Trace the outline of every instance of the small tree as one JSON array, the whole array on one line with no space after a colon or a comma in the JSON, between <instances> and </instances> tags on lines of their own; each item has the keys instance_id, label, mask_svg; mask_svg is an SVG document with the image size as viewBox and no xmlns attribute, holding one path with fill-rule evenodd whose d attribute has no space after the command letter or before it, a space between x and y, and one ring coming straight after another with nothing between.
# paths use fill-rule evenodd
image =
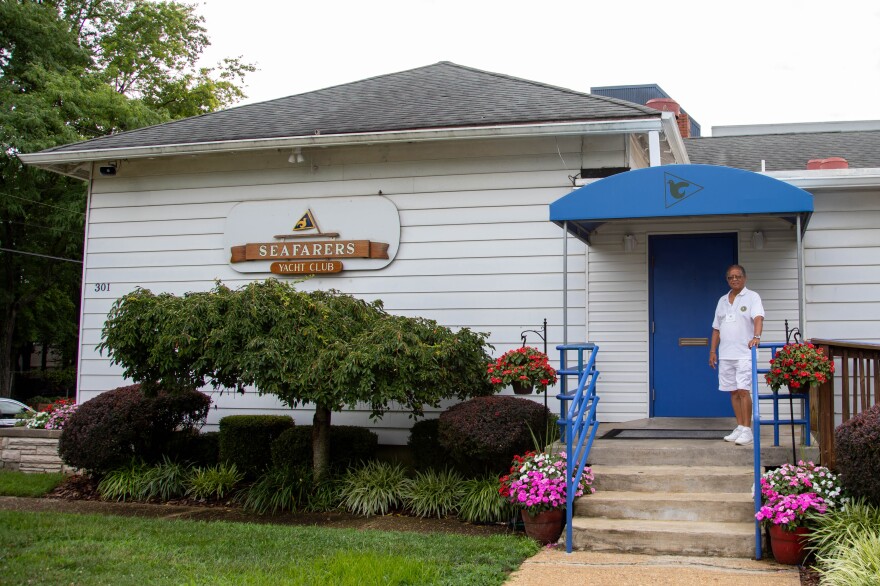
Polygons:
<instances>
[{"instance_id":1,"label":"small tree","mask_svg":"<svg viewBox=\"0 0 880 586\"><path fill-rule=\"evenodd\" d=\"M316 480L323 479L329 468L329 433L332 412L367 404L376 419L392 408L408 410L412 415L422 415L425 406L438 407L442 398L465 398L493 394L484 371L489 358L485 335L463 328L455 332L431 320L396 316L385 312L381 301L368 302L334 291L301 292L288 283L269 280L251 283L235 292L219 283L211 293L190 293L181 298L138 290L117 300L106 321L99 350L107 350L114 362L123 366L125 376L143 383L146 389L197 388L205 384L241 390L254 385L260 394L273 394L291 408L307 403L314 406L313 433L313 458Z\"/></svg>"}]
</instances>

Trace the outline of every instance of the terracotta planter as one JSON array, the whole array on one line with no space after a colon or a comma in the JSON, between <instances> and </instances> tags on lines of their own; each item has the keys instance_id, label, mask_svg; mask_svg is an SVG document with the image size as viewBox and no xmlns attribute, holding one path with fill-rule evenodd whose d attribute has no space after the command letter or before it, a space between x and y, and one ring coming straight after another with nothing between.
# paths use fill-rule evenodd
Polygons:
<instances>
[{"instance_id":1,"label":"terracotta planter","mask_svg":"<svg viewBox=\"0 0 880 586\"><path fill-rule=\"evenodd\" d=\"M533 391L533 386L529 384L515 381L511 383L511 385L515 394L531 394Z\"/></svg>"},{"instance_id":2,"label":"terracotta planter","mask_svg":"<svg viewBox=\"0 0 880 586\"><path fill-rule=\"evenodd\" d=\"M555 543L560 539L565 522L565 510L561 509L546 511L533 515L524 510L521 513L525 528L526 535L544 545Z\"/></svg>"},{"instance_id":3,"label":"terracotta planter","mask_svg":"<svg viewBox=\"0 0 880 586\"><path fill-rule=\"evenodd\" d=\"M809 532L809 528L805 527L798 527L791 531L787 531L779 525L771 525L769 528L771 548L773 555L777 562L790 565L803 565L808 553L805 547L806 543L806 537Z\"/></svg>"}]
</instances>

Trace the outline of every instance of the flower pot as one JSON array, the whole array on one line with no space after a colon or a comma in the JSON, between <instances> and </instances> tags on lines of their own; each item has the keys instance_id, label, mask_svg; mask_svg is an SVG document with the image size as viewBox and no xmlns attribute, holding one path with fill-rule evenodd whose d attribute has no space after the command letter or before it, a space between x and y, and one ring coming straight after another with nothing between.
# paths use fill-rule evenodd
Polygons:
<instances>
[{"instance_id":1,"label":"flower pot","mask_svg":"<svg viewBox=\"0 0 880 586\"><path fill-rule=\"evenodd\" d=\"M808 552L805 547L806 541L806 536L809 532L809 528L805 527L796 527L793 531L788 531L779 525L770 525L769 529L771 549L774 557L778 563L793 565L803 565Z\"/></svg>"},{"instance_id":2,"label":"flower pot","mask_svg":"<svg viewBox=\"0 0 880 586\"><path fill-rule=\"evenodd\" d=\"M511 385L515 394L531 394L533 391L533 387L531 384L515 381L511 383Z\"/></svg>"},{"instance_id":3,"label":"flower pot","mask_svg":"<svg viewBox=\"0 0 880 586\"><path fill-rule=\"evenodd\" d=\"M565 509L556 509L554 510L545 511L533 515L524 510L521 513L525 528L526 535L544 545L555 543L560 539L565 522Z\"/></svg>"}]
</instances>

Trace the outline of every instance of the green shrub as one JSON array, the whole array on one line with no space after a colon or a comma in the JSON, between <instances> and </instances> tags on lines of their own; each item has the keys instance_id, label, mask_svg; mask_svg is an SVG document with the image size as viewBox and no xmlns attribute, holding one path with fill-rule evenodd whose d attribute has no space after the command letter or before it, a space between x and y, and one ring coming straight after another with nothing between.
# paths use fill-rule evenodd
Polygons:
<instances>
[{"instance_id":1,"label":"green shrub","mask_svg":"<svg viewBox=\"0 0 880 586\"><path fill-rule=\"evenodd\" d=\"M270 467L272 442L284 432L294 426L294 420L289 416L267 415L234 415L221 418L219 425L219 453L221 461L234 464L238 470L244 473L246 478L256 478Z\"/></svg>"},{"instance_id":2,"label":"green shrub","mask_svg":"<svg viewBox=\"0 0 880 586\"><path fill-rule=\"evenodd\" d=\"M835 431L835 467L846 489L855 497L862 497L876 505L880 505L880 405L876 405L838 426Z\"/></svg>"},{"instance_id":3,"label":"green shrub","mask_svg":"<svg viewBox=\"0 0 880 586\"><path fill-rule=\"evenodd\" d=\"M174 433L166 448L166 454L177 461L189 463L194 466L203 467L215 466L219 461L219 432L212 432L200 433L196 430L183 430Z\"/></svg>"},{"instance_id":4,"label":"green shrub","mask_svg":"<svg viewBox=\"0 0 880 586\"><path fill-rule=\"evenodd\" d=\"M440 415L438 427L439 442L456 468L472 478L485 473L502 474L506 472L514 455L520 454L534 447L531 430L544 429L546 420L550 418L549 411L535 401L509 396L490 396L475 398L455 405Z\"/></svg>"},{"instance_id":5,"label":"green shrub","mask_svg":"<svg viewBox=\"0 0 880 586\"><path fill-rule=\"evenodd\" d=\"M175 430L196 428L203 424L210 406L210 397L197 391L189 391L172 394L161 392L151 397L144 397L138 384L105 392L81 404L63 428L58 447L60 458L69 466L85 470L91 474L100 475L124 465L133 458L139 458L149 463L160 461Z\"/></svg>"},{"instance_id":6,"label":"green shrub","mask_svg":"<svg viewBox=\"0 0 880 586\"><path fill-rule=\"evenodd\" d=\"M349 469L341 481L340 496L342 505L351 512L359 515L370 516L378 514L383 515L402 504L402 496L407 488L408 480L404 468L398 464L394 465L382 462L371 461L362 465Z\"/></svg>"},{"instance_id":7,"label":"green shrub","mask_svg":"<svg viewBox=\"0 0 880 586\"><path fill-rule=\"evenodd\" d=\"M446 452L439 443L438 429L439 419L427 419L414 423L411 429L408 443L416 469L430 468L441 469L449 463Z\"/></svg>"},{"instance_id":8,"label":"green shrub","mask_svg":"<svg viewBox=\"0 0 880 586\"><path fill-rule=\"evenodd\" d=\"M140 480L140 485L136 496L141 500L156 499L162 501L166 501L184 496L186 492L186 483L190 474L189 467L185 464L174 461L165 456L162 462L145 469Z\"/></svg>"},{"instance_id":9,"label":"green shrub","mask_svg":"<svg viewBox=\"0 0 880 586\"><path fill-rule=\"evenodd\" d=\"M53 403L57 400L65 398L61 396L53 396L37 395L32 397L31 397L24 401L27 405L36 410L38 409L39 405L48 405Z\"/></svg>"},{"instance_id":10,"label":"green shrub","mask_svg":"<svg viewBox=\"0 0 880 586\"><path fill-rule=\"evenodd\" d=\"M295 511L306 506L313 479L311 466L303 465L295 467L273 468L265 473L242 494L241 503L244 508L262 515L267 513L272 514L282 511Z\"/></svg>"},{"instance_id":11,"label":"green shrub","mask_svg":"<svg viewBox=\"0 0 880 586\"><path fill-rule=\"evenodd\" d=\"M220 463L207 467L196 467L191 470L186 482L186 495L199 500L207 500L214 499L221 500L232 494L237 484L244 479L244 474L238 471L234 464Z\"/></svg>"},{"instance_id":12,"label":"green shrub","mask_svg":"<svg viewBox=\"0 0 880 586\"><path fill-rule=\"evenodd\" d=\"M329 432L330 452L330 467L337 470L345 469L349 464L370 460L375 457L378 446L378 436L373 432L360 426L342 426L332 425ZM287 429L272 442L271 451L272 466L280 468L303 465L311 465L313 461L312 442L312 425L305 425Z\"/></svg>"},{"instance_id":13,"label":"green shrub","mask_svg":"<svg viewBox=\"0 0 880 586\"><path fill-rule=\"evenodd\" d=\"M458 515L461 520L474 523L491 523L507 521L514 515L515 509L511 503L499 494L499 478L493 475L488 475L483 477L466 480L462 486L462 496L458 506Z\"/></svg>"},{"instance_id":14,"label":"green shrub","mask_svg":"<svg viewBox=\"0 0 880 586\"><path fill-rule=\"evenodd\" d=\"M830 556L817 558L823 586L872 586L877 584L880 577L880 534L876 531L857 535L853 541L846 544L840 544Z\"/></svg>"},{"instance_id":15,"label":"green shrub","mask_svg":"<svg viewBox=\"0 0 880 586\"><path fill-rule=\"evenodd\" d=\"M814 514L810 516L812 528L809 534L809 548L816 553L816 557L827 558L832 557L840 546L845 546L854 542L861 536L870 533L880 534L880 507L875 506L862 499L857 499L843 503L839 508L830 509L826 514Z\"/></svg>"},{"instance_id":16,"label":"green shrub","mask_svg":"<svg viewBox=\"0 0 880 586\"><path fill-rule=\"evenodd\" d=\"M423 517L435 516L441 518L453 514L456 510L457 504L463 495L463 479L458 473L448 470L437 471L433 469L428 469L416 473L416 477L408 482L402 494L404 506L418 516Z\"/></svg>"},{"instance_id":17,"label":"green shrub","mask_svg":"<svg viewBox=\"0 0 880 586\"><path fill-rule=\"evenodd\" d=\"M313 485L304 509L309 512L327 512L336 510L340 508L341 500L340 488L341 484L337 478L332 476L319 484Z\"/></svg>"},{"instance_id":18,"label":"green shrub","mask_svg":"<svg viewBox=\"0 0 880 586\"><path fill-rule=\"evenodd\" d=\"M103 499L119 501L137 500L142 490L144 475L148 467L143 461L134 459L127 465L110 471L103 477L98 485L98 491Z\"/></svg>"}]
</instances>

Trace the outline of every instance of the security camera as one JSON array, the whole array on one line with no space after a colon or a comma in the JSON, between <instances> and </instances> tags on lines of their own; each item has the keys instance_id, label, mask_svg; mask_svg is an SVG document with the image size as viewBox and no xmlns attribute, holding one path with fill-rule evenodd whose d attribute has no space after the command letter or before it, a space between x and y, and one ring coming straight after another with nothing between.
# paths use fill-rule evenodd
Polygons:
<instances>
[{"instance_id":1,"label":"security camera","mask_svg":"<svg viewBox=\"0 0 880 586\"><path fill-rule=\"evenodd\" d=\"M117 171L117 167L116 163L110 163L106 165L99 167L99 173L103 176L115 176Z\"/></svg>"}]
</instances>

